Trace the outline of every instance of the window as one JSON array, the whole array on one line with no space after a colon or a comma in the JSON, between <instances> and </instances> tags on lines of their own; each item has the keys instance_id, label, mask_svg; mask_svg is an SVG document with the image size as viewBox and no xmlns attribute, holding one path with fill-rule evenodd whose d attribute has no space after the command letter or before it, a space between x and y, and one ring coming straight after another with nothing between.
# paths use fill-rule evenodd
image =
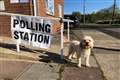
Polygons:
<instances>
[{"instance_id":1,"label":"window","mask_svg":"<svg viewBox=\"0 0 120 80\"><path fill-rule=\"evenodd\" d=\"M59 17L62 17L62 5L60 3L58 6L59 13Z\"/></svg>"},{"instance_id":2,"label":"window","mask_svg":"<svg viewBox=\"0 0 120 80\"><path fill-rule=\"evenodd\" d=\"M54 0L45 0L46 8L46 12L47 14L54 15Z\"/></svg>"},{"instance_id":3,"label":"window","mask_svg":"<svg viewBox=\"0 0 120 80\"><path fill-rule=\"evenodd\" d=\"M21 4L22 3L28 3L30 1L28 0L19 0Z\"/></svg>"},{"instance_id":4,"label":"window","mask_svg":"<svg viewBox=\"0 0 120 80\"><path fill-rule=\"evenodd\" d=\"M0 11L6 10L5 9L4 1L2 0L0 0Z\"/></svg>"},{"instance_id":5,"label":"window","mask_svg":"<svg viewBox=\"0 0 120 80\"><path fill-rule=\"evenodd\" d=\"M28 3L30 1L28 0L10 0L10 3Z\"/></svg>"},{"instance_id":6,"label":"window","mask_svg":"<svg viewBox=\"0 0 120 80\"><path fill-rule=\"evenodd\" d=\"M19 0L10 0L10 3L19 3Z\"/></svg>"}]
</instances>

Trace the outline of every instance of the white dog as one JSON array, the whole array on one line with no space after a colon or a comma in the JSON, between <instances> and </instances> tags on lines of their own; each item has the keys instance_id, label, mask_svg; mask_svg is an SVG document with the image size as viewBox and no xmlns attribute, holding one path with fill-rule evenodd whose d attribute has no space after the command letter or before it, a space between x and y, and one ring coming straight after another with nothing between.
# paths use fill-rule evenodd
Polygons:
<instances>
[{"instance_id":1,"label":"white dog","mask_svg":"<svg viewBox=\"0 0 120 80\"><path fill-rule=\"evenodd\" d=\"M91 49L92 49L94 45L94 41L92 37L90 36L84 36L80 41L76 41L76 40L70 42L68 56L67 56L70 60L73 56L74 58L74 56L76 52L78 63L78 67L81 67L81 55L83 52L86 62L86 66L89 67L90 67L89 60L90 55L91 53Z\"/></svg>"}]
</instances>

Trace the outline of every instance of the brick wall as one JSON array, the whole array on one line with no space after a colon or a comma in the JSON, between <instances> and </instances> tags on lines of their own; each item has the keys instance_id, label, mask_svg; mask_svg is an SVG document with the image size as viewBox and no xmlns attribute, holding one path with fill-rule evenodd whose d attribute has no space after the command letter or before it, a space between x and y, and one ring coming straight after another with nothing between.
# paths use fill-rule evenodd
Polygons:
<instances>
[{"instance_id":1,"label":"brick wall","mask_svg":"<svg viewBox=\"0 0 120 80\"><path fill-rule=\"evenodd\" d=\"M54 15L50 15L46 13L45 0L37 0L37 4L38 8L37 7L38 11L37 14L40 16L46 17L59 18L59 15L58 4L61 4L63 7L64 8L64 0L54 0ZM54 32L58 32L56 31L60 30L60 23L59 22L55 22L53 26L54 29L53 30ZM63 16L64 14L64 10L63 11Z\"/></svg>"},{"instance_id":2,"label":"brick wall","mask_svg":"<svg viewBox=\"0 0 120 80\"><path fill-rule=\"evenodd\" d=\"M20 14L33 15L33 9L32 0L29 1L31 2L27 3L10 3L10 0L4 0L5 6L5 11L4 12L16 13ZM54 15L52 15L46 14L45 1L46 0L37 0L37 7L38 5L37 10L38 12L36 13L40 16L49 17L58 17L59 14L57 13L59 12L58 9L58 4L64 5L64 0L54 0L54 9L55 7L54 11L55 9ZM11 35L10 26L11 28L10 23L10 17L8 16L1 16L0 14L0 36L10 36ZM55 32L59 30L60 29L60 25L57 21L57 23L55 23L53 27Z\"/></svg>"},{"instance_id":3,"label":"brick wall","mask_svg":"<svg viewBox=\"0 0 120 80\"><path fill-rule=\"evenodd\" d=\"M10 3L10 0L4 0L5 6L5 12L18 13L22 14L26 14L30 15L31 13L30 7L30 3Z\"/></svg>"},{"instance_id":4,"label":"brick wall","mask_svg":"<svg viewBox=\"0 0 120 80\"><path fill-rule=\"evenodd\" d=\"M0 36L10 36L10 17L6 16L0 16Z\"/></svg>"},{"instance_id":5,"label":"brick wall","mask_svg":"<svg viewBox=\"0 0 120 80\"><path fill-rule=\"evenodd\" d=\"M32 14L31 7L30 3L20 3L22 4L16 3L10 3L10 0L4 0L5 7L5 11L2 12L16 13L21 14L31 15ZM10 26L11 28L10 23L10 16L1 16L0 14L0 36L10 36L11 35Z\"/></svg>"}]
</instances>

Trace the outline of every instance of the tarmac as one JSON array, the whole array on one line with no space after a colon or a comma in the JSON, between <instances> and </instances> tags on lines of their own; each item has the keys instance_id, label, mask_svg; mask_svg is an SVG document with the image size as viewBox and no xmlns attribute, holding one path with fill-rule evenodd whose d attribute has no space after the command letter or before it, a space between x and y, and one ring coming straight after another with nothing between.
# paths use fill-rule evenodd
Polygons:
<instances>
[{"instance_id":1,"label":"tarmac","mask_svg":"<svg viewBox=\"0 0 120 80\"><path fill-rule=\"evenodd\" d=\"M5 37L0 37L0 80L119 80L120 78L119 76L120 72L120 40L113 37L109 35L99 31L95 29L83 29L79 30L73 30L71 33L71 39L75 39L72 36L79 36L75 38L78 39L83 35L91 35L95 40L95 46L90 57L90 63L92 67L90 68L85 67L84 64L84 59L82 59L82 68L78 68L76 65L76 60L72 60L71 62L65 60L61 60L60 57L59 51L60 47L59 44L60 46L60 36L56 36L53 44L50 49L46 50L35 49L31 49L31 47L27 46L28 47L21 46L21 52L19 53L16 52L15 44L13 44L12 40ZM67 55L68 50L67 48L68 44L65 44L64 51L64 55Z\"/></svg>"}]
</instances>

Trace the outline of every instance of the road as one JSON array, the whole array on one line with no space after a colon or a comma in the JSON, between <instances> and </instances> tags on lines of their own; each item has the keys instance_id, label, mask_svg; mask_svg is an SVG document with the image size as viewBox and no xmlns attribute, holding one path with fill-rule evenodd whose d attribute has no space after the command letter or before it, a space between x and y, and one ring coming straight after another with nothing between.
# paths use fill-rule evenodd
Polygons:
<instances>
[{"instance_id":1,"label":"road","mask_svg":"<svg viewBox=\"0 0 120 80\"><path fill-rule=\"evenodd\" d=\"M110 30L115 32L120 33L120 28L106 28L104 29Z\"/></svg>"},{"instance_id":2,"label":"road","mask_svg":"<svg viewBox=\"0 0 120 80\"><path fill-rule=\"evenodd\" d=\"M99 31L101 31L116 38L120 39L120 28L100 28Z\"/></svg>"}]
</instances>

